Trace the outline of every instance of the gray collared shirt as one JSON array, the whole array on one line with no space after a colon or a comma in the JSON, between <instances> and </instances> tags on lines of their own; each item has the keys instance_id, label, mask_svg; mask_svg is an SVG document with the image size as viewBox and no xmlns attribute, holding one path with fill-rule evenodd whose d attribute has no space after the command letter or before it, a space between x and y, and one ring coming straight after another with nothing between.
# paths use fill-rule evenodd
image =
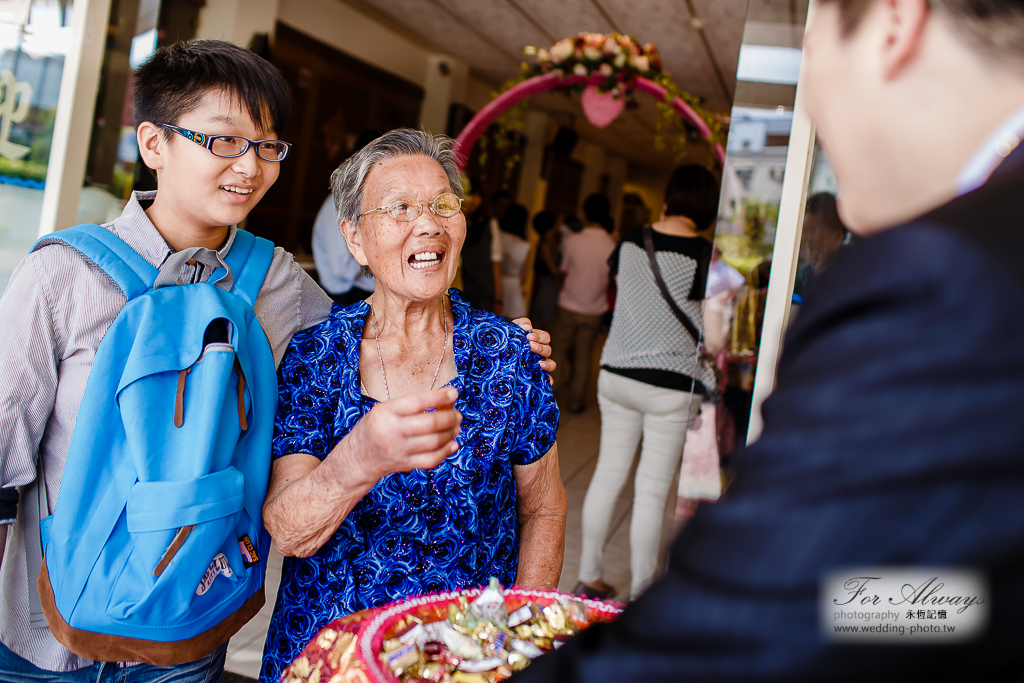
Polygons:
<instances>
[{"instance_id":1,"label":"gray collared shirt","mask_svg":"<svg viewBox=\"0 0 1024 683\"><path fill-rule=\"evenodd\" d=\"M0 487L24 486L35 480L37 455L43 458L50 509L55 505L79 406L99 342L125 304L125 296L108 277L74 250L60 243L43 247L21 260L0 300ZM18 521L10 526L0 573L0 641L14 652L45 670L67 672L92 664L73 654L56 641L47 628L29 628L28 575L20 504ZM283 248L278 248L254 309L273 350L275 363L279 363L293 334L325 320L333 303ZM130 199L121 216L105 227L123 240L157 268L173 252L144 211L157 193L138 192ZM206 281L214 269L202 263L221 263L233 244L236 229L232 227L225 245L216 252L205 250L196 266L183 265L178 283Z\"/></svg>"}]
</instances>

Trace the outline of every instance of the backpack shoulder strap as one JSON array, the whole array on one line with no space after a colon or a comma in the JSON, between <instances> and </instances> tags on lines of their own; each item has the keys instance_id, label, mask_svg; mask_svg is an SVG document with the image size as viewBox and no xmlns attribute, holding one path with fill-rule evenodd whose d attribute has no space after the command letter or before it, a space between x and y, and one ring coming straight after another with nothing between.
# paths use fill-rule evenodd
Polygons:
<instances>
[{"instance_id":1,"label":"backpack shoulder strap","mask_svg":"<svg viewBox=\"0 0 1024 683\"><path fill-rule=\"evenodd\" d=\"M83 224L58 231L40 238L33 247L32 251L53 243L64 243L78 251L108 275L121 290L129 301L150 289L159 271L114 233L98 225L92 224Z\"/></svg>"},{"instance_id":2,"label":"backpack shoulder strap","mask_svg":"<svg viewBox=\"0 0 1024 683\"><path fill-rule=\"evenodd\" d=\"M234 277L234 283L231 291L239 295L248 302L250 306L254 306L274 257L274 244L268 240L255 236L251 233L243 230L236 230L235 239L225 261Z\"/></svg>"}]
</instances>

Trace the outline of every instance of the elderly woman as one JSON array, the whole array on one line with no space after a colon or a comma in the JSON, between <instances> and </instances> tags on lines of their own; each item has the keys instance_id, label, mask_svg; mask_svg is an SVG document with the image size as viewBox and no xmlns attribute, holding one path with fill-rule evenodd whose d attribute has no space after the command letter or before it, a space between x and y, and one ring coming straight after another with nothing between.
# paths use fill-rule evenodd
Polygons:
<instances>
[{"instance_id":1,"label":"elderly woman","mask_svg":"<svg viewBox=\"0 0 1024 683\"><path fill-rule=\"evenodd\" d=\"M368 301L334 309L326 322L295 335L280 368L280 400L273 447L274 462L264 513L265 524L285 558L278 600L268 633L261 680L275 683L282 669L323 625L342 615L413 595L483 584L493 575L508 583L547 589L557 585L562 563L566 503L559 473L555 436L559 417L549 382L524 330L490 313L472 309L451 289L467 227L460 206L461 183L449 138L406 129L390 132L362 149L335 172L332 184L342 228L352 253L376 278L376 291Z\"/></svg>"}]
</instances>

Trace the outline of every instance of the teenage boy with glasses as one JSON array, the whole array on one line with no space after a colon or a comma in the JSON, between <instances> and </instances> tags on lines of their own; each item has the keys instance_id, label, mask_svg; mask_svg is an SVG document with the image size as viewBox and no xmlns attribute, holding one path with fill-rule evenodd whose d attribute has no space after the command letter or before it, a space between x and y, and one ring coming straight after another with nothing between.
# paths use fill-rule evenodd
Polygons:
<instances>
[{"instance_id":1,"label":"teenage boy with glasses","mask_svg":"<svg viewBox=\"0 0 1024 683\"><path fill-rule=\"evenodd\" d=\"M125 296L104 273L71 248L56 243L37 250L21 261L0 300L0 524L7 541L0 570L0 680L103 681L219 681L227 643L202 660L167 668L142 664L93 662L78 657L57 642L45 624L31 625L28 576L24 515L14 516L14 488L35 480L37 456L43 460L51 511L55 507L73 428L96 351L106 331L125 304ZM286 126L291 106L287 85L276 68L248 51L223 41L190 41L159 50L136 74L134 88L137 136L142 161L157 174L157 192L135 192L120 217L105 226L157 268L173 253L190 247L203 247L179 272L178 283L205 282L230 252L237 228L276 180L290 144L274 139ZM333 303L284 250L278 247L254 308L278 363L295 332L325 320ZM373 446L412 456L410 449L397 439L378 438ZM434 407L449 400L442 390L430 395ZM546 356L551 350L535 343L533 348ZM546 341L547 334L536 330L533 338Z\"/></svg>"}]
</instances>

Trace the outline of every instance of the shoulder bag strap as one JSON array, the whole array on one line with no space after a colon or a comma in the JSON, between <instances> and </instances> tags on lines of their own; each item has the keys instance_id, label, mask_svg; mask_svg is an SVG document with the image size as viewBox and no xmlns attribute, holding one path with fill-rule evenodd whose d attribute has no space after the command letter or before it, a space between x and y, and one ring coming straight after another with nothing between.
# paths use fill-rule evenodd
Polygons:
<instances>
[{"instance_id":1,"label":"shoulder bag strap","mask_svg":"<svg viewBox=\"0 0 1024 683\"><path fill-rule=\"evenodd\" d=\"M656 283L663 298L675 316L699 346L701 338L700 332L686 314L682 311L669 292L662 276L657 262L653 240L653 230L649 224L642 229L644 245Z\"/></svg>"}]
</instances>

